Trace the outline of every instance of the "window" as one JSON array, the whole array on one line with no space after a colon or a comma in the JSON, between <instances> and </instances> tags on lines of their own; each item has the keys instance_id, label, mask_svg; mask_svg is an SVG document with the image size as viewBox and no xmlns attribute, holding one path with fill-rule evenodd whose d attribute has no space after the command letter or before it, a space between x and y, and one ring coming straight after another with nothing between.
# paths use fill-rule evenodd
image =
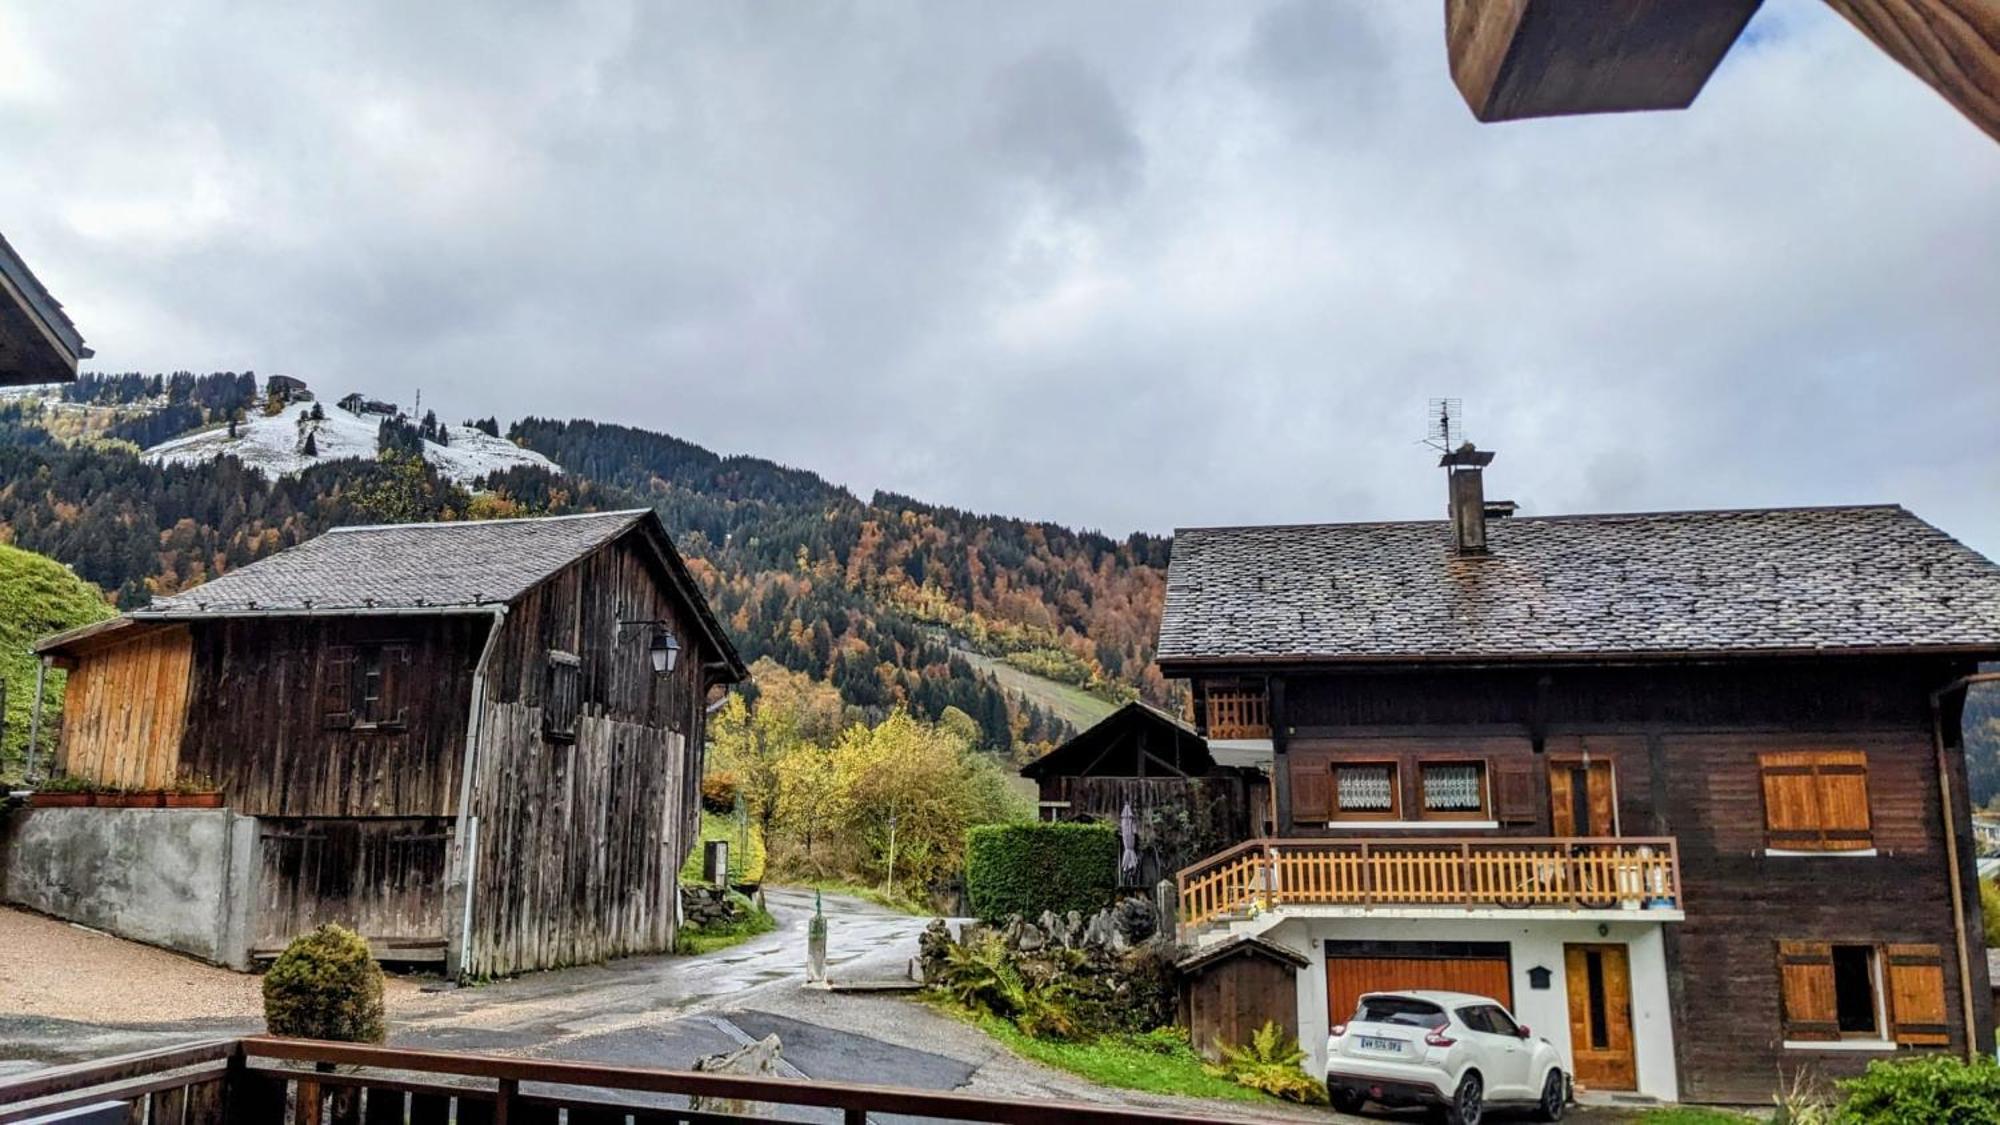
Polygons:
<instances>
[{"instance_id":1,"label":"window","mask_svg":"<svg viewBox=\"0 0 2000 1125\"><path fill-rule=\"evenodd\" d=\"M1436 1004L1416 998L1390 995L1375 995L1361 998L1353 1021L1424 1027L1434 1027L1443 1022L1443 1010Z\"/></svg>"},{"instance_id":2,"label":"window","mask_svg":"<svg viewBox=\"0 0 2000 1125\"><path fill-rule=\"evenodd\" d=\"M322 692L323 727L334 729L401 731L406 725L406 687L411 659L411 646L401 641L355 645L328 646L323 657Z\"/></svg>"},{"instance_id":3,"label":"window","mask_svg":"<svg viewBox=\"0 0 2000 1125\"><path fill-rule=\"evenodd\" d=\"M1801 1046L1841 1041L1938 1047L1949 1043L1942 950L1937 945L1803 942L1780 942L1779 959L1784 1039L1788 1045Z\"/></svg>"},{"instance_id":4,"label":"window","mask_svg":"<svg viewBox=\"0 0 2000 1125\"><path fill-rule=\"evenodd\" d=\"M544 737L552 741L572 741L576 735L579 707L580 660L576 655L551 649L548 653L548 667L542 711Z\"/></svg>"},{"instance_id":5,"label":"window","mask_svg":"<svg viewBox=\"0 0 2000 1125\"><path fill-rule=\"evenodd\" d=\"M1767 848L1776 851L1866 851L1873 848L1866 753L1856 751L1767 752L1759 756L1765 812Z\"/></svg>"},{"instance_id":6,"label":"window","mask_svg":"<svg viewBox=\"0 0 2000 1125\"><path fill-rule=\"evenodd\" d=\"M1388 763L1344 763L1334 766L1335 812L1338 817L1352 819L1395 819L1398 813L1398 800L1395 765Z\"/></svg>"},{"instance_id":7,"label":"window","mask_svg":"<svg viewBox=\"0 0 2000 1125\"><path fill-rule=\"evenodd\" d=\"M1450 819L1485 819L1487 811L1487 793L1484 764L1477 762L1426 762L1419 766L1422 795L1422 815L1427 818Z\"/></svg>"},{"instance_id":8,"label":"window","mask_svg":"<svg viewBox=\"0 0 2000 1125\"><path fill-rule=\"evenodd\" d=\"M1459 1010L1458 1015L1462 1023L1469 1029L1489 1034L1518 1038L1518 1026L1505 1011L1495 1005L1473 1005Z\"/></svg>"}]
</instances>

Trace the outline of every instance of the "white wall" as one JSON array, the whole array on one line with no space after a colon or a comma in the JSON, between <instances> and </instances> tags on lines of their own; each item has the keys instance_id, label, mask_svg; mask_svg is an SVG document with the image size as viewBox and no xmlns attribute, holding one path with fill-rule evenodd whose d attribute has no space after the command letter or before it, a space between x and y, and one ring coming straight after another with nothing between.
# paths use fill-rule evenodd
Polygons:
<instances>
[{"instance_id":1,"label":"white wall","mask_svg":"<svg viewBox=\"0 0 2000 1125\"><path fill-rule=\"evenodd\" d=\"M1664 1101L1678 1100L1678 1084L1673 1045L1673 1030L1662 925L1658 922L1609 922L1604 936L1594 921L1513 921L1486 919L1289 918L1264 935L1309 957L1311 965L1298 976L1300 1044L1311 1054L1311 1070L1323 1074L1328 1023L1324 941L1330 940L1507 942L1511 949L1514 1013L1519 1021L1530 1026L1534 1034L1553 1043L1569 1067L1572 1061L1563 951L1564 943L1627 944L1632 978L1632 1013L1639 1093ZM1535 991L1529 985L1529 969L1548 967L1552 982L1547 990Z\"/></svg>"}]
</instances>

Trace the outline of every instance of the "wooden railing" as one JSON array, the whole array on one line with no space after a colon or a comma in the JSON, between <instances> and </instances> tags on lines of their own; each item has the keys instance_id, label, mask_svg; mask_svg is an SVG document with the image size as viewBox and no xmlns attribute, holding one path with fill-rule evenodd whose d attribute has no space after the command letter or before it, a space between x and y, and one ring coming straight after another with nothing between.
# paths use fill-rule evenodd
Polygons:
<instances>
[{"instance_id":1,"label":"wooden railing","mask_svg":"<svg viewBox=\"0 0 2000 1125\"><path fill-rule=\"evenodd\" d=\"M0 1080L0 1125L103 1106L112 1119L148 1125L501 1125L702 1125L769 1120L773 1115L794 1120L839 1120L848 1125L864 1125L877 1115L905 1115L950 1121L1090 1125L1153 1125L1164 1122L1241 1122L1120 1108L814 1081L805 1082L270 1038L249 1038L143 1053Z\"/></svg>"},{"instance_id":2,"label":"wooden railing","mask_svg":"<svg viewBox=\"0 0 2000 1125\"><path fill-rule=\"evenodd\" d=\"M1205 736L1212 739L1266 739L1271 737L1268 698L1262 689L1210 689L1205 692L1206 720Z\"/></svg>"},{"instance_id":3,"label":"wooden railing","mask_svg":"<svg viewBox=\"0 0 2000 1125\"><path fill-rule=\"evenodd\" d=\"M1220 917L1299 905L1397 907L1590 909L1649 908L1681 909L1681 891L1677 850L1673 838L1525 838L1489 837L1465 839L1333 839L1249 841L1180 871L1178 879L1181 922L1195 927Z\"/></svg>"}]
</instances>

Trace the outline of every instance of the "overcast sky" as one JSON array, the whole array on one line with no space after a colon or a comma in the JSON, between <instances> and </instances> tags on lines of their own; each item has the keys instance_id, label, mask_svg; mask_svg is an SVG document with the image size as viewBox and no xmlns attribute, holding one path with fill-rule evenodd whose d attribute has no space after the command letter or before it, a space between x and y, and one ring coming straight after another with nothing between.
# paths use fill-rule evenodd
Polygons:
<instances>
[{"instance_id":1,"label":"overcast sky","mask_svg":"<svg viewBox=\"0 0 2000 1125\"><path fill-rule=\"evenodd\" d=\"M1436 0L584 4L109 4L51 0L0 9L0 227L77 319L104 370L228 369L299 375L327 395L357 389L463 416L536 414L626 422L816 470L863 493L880 486L963 507L1127 531L1218 523L1438 516L1445 486L1420 440L1428 396L1462 396L1475 440L1500 451L1488 488L1534 513L1896 501L2000 557L2000 148L1815 0L1771 0L1689 112L1476 125L1449 80Z\"/></svg>"}]
</instances>

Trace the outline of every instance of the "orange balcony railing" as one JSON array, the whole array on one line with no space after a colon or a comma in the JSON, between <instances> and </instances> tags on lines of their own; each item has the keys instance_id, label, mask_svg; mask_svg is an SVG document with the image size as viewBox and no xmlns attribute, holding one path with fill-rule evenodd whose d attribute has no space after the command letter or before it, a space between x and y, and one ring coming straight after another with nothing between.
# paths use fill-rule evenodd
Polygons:
<instances>
[{"instance_id":1,"label":"orange balcony railing","mask_svg":"<svg viewBox=\"0 0 2000 1125\"><path fill-rule=\"evenodd\" d=\"M1303 905L1373 907L1602 909L1635 908L1682 908L1677 849L1673 838L1484 838L1472 839L1333 839L1248 841L1179 872L1180 922L1191 927L1235 914Z\"/></svg>"},{"instance_id":2,"label":"orange balcony railing","mask_svg":"<svg viewBox=\"0 0 2000 1125\"><path fill-rule=\"evenodd\" d=\"M1268 698L1263 690L1211 689L1205 693L1206 713L1205 737L1222 740L1243 739L1269 739L1271 734Z\"/></svg>"}]
</instances>

